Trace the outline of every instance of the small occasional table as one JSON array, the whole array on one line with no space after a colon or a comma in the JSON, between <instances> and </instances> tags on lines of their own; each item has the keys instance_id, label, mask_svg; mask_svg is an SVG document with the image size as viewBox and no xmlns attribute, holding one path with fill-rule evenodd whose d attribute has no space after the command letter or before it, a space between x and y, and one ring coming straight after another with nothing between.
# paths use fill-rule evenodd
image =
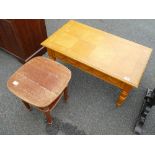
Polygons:
<instances>
[{"instance_id":1,"label":"small occasional table","mask_svg":"<svg viewBox=\"0 0 155 155\"><path fill-rule=\"evenodd\" d=\"M152 51L152 49L144 46L111 34L94 28L78 22L70 20L47 39L40 44L47 48L49 57L56 61L56 57L57 58L76 67L101 79L120 88L121 90L120 95L116 102L116 106L121 106L123 102L127 97L130 90L134 87L138 88L141 79L144 72L150 56Z\"/></svg>"},{"instance_id":2,"label":"small occasional table","mask_svg":"<svg viewBox=\"0 0 155 155\"><path fill-rule=\"evenodd\" d=\"M50 114L50 110L54 108L63 94L64 94L64 98L66 102L67 100L67 87L71 77L71 73L69 69L68 69L64 66L58 63L57 63L50 59L42 57L36 57L29 61L17 70L9 79L7 83L8 89L14 94L21 99L26 107L30 110L31 110L30 104L31 105L35 107L44 113L47 120L48 124L52 124L52 118Z\"/></svg>"}]
</instances>

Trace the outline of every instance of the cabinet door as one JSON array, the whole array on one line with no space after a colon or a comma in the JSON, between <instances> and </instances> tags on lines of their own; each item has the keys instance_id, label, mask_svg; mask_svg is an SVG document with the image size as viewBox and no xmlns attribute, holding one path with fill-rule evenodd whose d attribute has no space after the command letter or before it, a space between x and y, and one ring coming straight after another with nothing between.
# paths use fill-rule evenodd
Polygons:
<instances>
[{"instance_id":1,"label":"cabinet door","mask_svg":"<svg viewBox=\"0 0 155 155\"><path fill-rule=\"evenodd\" d=\"M0 47L4 49L8 52L17 57L18 57L18 58L23 56L23 53L20 52L21 46L20 48L19 43L16 37L15 30L14 31L14 26L11 21L12 20L8 20L2 19L0 21Z\"/></svg>"},{"instance_id":2,"label":"cabinet door","mask_svg":"<svg viewBox=\"0 0 155 155\"><path fill-rule=\"evenodd\" d=\"M29 57L41 47L40 43L46 39L47 37L45 24L44 20L38 19L22 19L18 20L13 20L14 24L16 28L16 34L20 41L20 43L22 46L22 50L24 53L24 59L27 59Z\"/></svg>"}]
</instances>

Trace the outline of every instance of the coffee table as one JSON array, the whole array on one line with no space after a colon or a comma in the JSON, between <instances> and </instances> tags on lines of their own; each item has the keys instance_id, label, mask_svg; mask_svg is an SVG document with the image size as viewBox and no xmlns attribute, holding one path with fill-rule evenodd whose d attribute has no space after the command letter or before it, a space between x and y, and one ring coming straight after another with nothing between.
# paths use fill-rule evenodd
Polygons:
<instances>
[{"instance_id":1,"label":"coffee table","mask_svg":"<svg viewBox=\"0 0 155 155\"><path fill-rule=\"evenodd\" d=\"M120 88L121 90L120 94L116 102L116 106L121 106L123 102L127 97L130 90L134 87L138 88L141 79L144 72L150 56L152 51L152 49L144 46L111 34L97 29L75 21L70 20L47 39L40 44L47 48L49 57L54 60L57 58L76 67L101 79Z\"/></svg>"}]
</instances>

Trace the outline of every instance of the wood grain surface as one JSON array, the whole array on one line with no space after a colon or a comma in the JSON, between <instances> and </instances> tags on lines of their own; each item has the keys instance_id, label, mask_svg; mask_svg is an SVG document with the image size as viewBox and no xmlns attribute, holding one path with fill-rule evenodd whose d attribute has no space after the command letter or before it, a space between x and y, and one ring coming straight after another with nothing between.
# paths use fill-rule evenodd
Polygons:
<instances>
[{"instance_id":1,"label":"wood grain surface","mask_svg":"<svg viewBox=\"0 0 155 155\"><path fill-rule=\"evenodd\" d=\"M122 38L116 36L106 32L99 30L72 20L68 22L43 42L42 41L41 45L48 48L49 52L48 52L50 57L55 59L58 55L60 56L66 57L82 64L91 68L92 68L98 72L101 72L117 80L125 83L133 87L138 87L139 84L151 54L152 49L144 46ZM55 54L55 58L54 57Z\"/></svg>"},{"instance_id":2,"label":"wood grain surface","mask_svg":"<svg viewBox=\"0 0 155 155\"><path fill-rule=\"evenodd\" d=\"M52 102L58 98L67 86L69 81L71 77L71 73L69 69L68 69L64 66L58 63L57 63L50 59L42 57L36 57L31 60L24 65L15 72L9 79L7 83L7 85L10 91L23 100L28 103L34 106L39 107L45 107L49 106Z\"/></svg>"}]
</instances>

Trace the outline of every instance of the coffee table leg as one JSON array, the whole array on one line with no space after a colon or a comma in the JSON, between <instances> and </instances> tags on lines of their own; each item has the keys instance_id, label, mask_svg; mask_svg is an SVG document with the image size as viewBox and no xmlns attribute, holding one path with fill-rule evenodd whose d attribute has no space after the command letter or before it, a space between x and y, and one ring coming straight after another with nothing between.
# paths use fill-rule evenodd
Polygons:
<instances>
[{"instance_id":1,"label":"coffee table leg","mask_svg":"<svg viewBox=\"0 0 155 155\"><path fill-rule=\"evenodd\" d=\"M47 49L49 58L50 58L55 61L56 61L56 59L54 51L50 50L52 49Z\"/></svg>"},{"instance_id":2,"label":"coffee table leg","mask_svg":"<svg viewBox=\"0 0 155 155\"><path fill-rule=\"evenodd\" d=\"M116 107L120 107L126 99L129 93L132 88L131 86L127 86L123 89L122 89L120 94L118 98L116 103Z\"/></svg>"}]
</instances>

